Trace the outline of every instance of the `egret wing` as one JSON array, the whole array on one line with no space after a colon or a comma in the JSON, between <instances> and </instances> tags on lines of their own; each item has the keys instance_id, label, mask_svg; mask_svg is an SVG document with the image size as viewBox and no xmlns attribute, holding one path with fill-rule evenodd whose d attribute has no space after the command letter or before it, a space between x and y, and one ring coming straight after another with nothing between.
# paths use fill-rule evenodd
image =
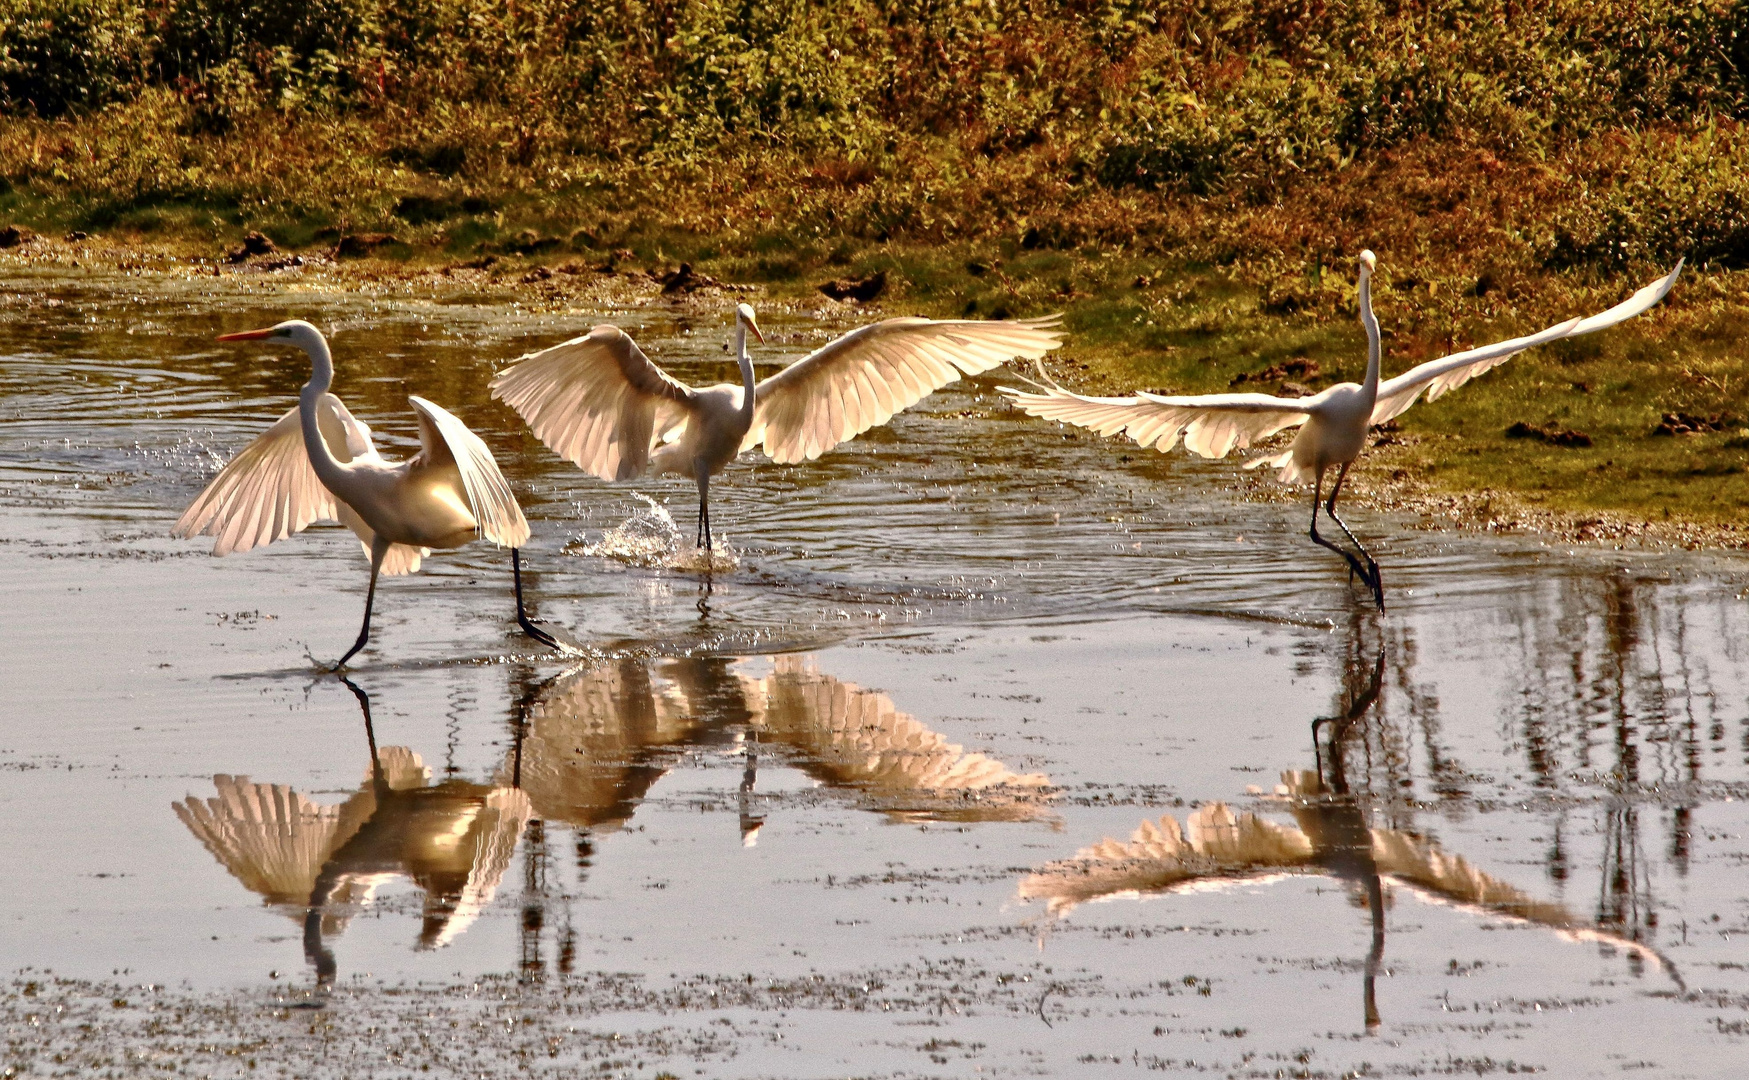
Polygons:
<instances>
[{"instance_id":1,"label":"egret wing","mask_svg":"<svg viewBox=\"0 0 1749 1080\"><path fill-rule=\"evenodd\" d=\"M1095 397L1079 395L1055 386L1034 393L1007 387L998 388L1030 415L1077 425L1107 436L1123 433L1142 446L1167 452L1182 438L1187 449L1210 459L1224 456L1235 447L1248 447L1284 429L1304 423L1311 414L1316 398L1296 399L1249 393L1177 397L1140 393L1127 397Z\"/></svg>"},{"instance_id":2,"label":"egret wing","mask_svg":"<svg viewBox=\"0 0 1749 1080\"><path fill-rule=\"evenodd\" d=\"M416 464L441 467L452 464L458 471L480 535L492 543L518 549L527 543L531 531L510 487L486 444L450 412L421 397L410 395L409 400L418 414L423 451Z\"/></svg>"},{"instance_id":3,"label":"egret wing","mask_svg":"<svg viewBox=\"0 0 1749 1080\"><path fill-rule=\"evenodd\" d=\"M837 445L889 420L893 415L964 375L985 372L1015 357L1037 359L1061 344L1060 315L1033 319L990 321L959 320L939 321L914 317L891 318L850 332L757 384L755 417L741 450L763 444L766 454L779 464L811 460Z\"/></svg>"},{"instance_id":4,"label":"egret wing","mask_svg":"<svg viewBox=\"0 0 1749 1080\"><path fill-rule=\"evenodd\" d=\"M309 463L298 408L291 409L237 455L222 469L173 526L172 535L181 538L207 534L215 537L214 556L252 549L299 532L315 521L337 519L338 506ZM368 427L354 418L336 396L326 393L318 403L318 426L325 443L336 458L344 462L375 454Z\"/></svg>"},{"instance_id":5,"label":"egret wing","mask_svg":"<svg viewBox=\"0 0 1749 1080\"><path fill-rule=\"evenodd\" d=\"M604 480L623 480L639 475L648 465L651 448L687 421L694 390L661 370L616 326L606 324L595 327L589 334L523 357L492 379L491 393L517 411L540 440L556 453Z\"/></svg>"},{"instance_id":6,"label":"egret wing","mask_svg":"<svg viewBox=\"0 0 1749 1080\"><path fill-rule=\"evenodd\" d=\"M1381 384L1370 423L1377 425L1396 417L1412 406L1423 392L1432 401L1527 349L1560 339L1578 336L1613 326L1648 310L1667 295L1682 269L1685 259L1662 279L1642 288L1626 300L1596 315L1568 320L1534 334L1465 351L1419 365Z\"/></svg>"}]
</instances>

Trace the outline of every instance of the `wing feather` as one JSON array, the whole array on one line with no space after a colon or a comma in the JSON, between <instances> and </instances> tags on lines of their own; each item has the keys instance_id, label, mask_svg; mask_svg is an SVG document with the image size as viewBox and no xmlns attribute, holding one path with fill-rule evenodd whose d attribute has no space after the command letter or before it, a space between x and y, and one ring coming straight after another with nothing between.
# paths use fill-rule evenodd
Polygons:
<instances>
[{"instance_id":1,"label":"wing feather","mask_svg":"<svg viewBox=\"0 0 1749 1080\"><path fill-rule=\"evenodd\" d=\"M1458 353L1419 365L1381 384L1370 422L1377 425L1404 413L1425 393L1428 401L1434 400L1527 349L1560 339L1579 336L1610 327L1645 312L1664 298L1673 286L1686 260L1681 260L1667 276L1642 288L1626 300L1596 315L1568 320L1534 334Z\"/></svg>"},{"instance_id":2,"label":"wing feather","mask_svg":"<svg viewBox=\"0 0 1749 1080\"><path fill-rule=\"evenodd\" d=\"M978 374L1016 357L1036 359L1061 344L1060 316L1006 321L933 320L911 317L889 319L853 330L757 384L755 420L741 448L761 445L773 461L785 464L814 459L831 448L881 423L964 374Z\"/></svg>"},{"instance_id":3,"label":"wing feather","mask_svg":"<svg viewBox=\"0 0 1749 1080\"><path fill-rule=\"evenodd\" d=\"M1306 422L1317 399L1278 398L1261 394L1222 394L1186 397L1172 397L1143 393L1121 398L1083 396L1054 386L1035 393L1007 387L998 388L1030 415L1080 426L1106 436L1124 433L1140 445L1168 452L1183 438L1186 449L1205 457L1219 458L1237 447L1248 447L1282 430Z\"/></svg>"},{"instance_id":4,"label":"wing feather","mask_svg":"<svg viewBox=\"0 0 1749 1080\"><path fill-rule=\"evenodd\" d=\"M180 538L211 534L215 539L213 554L219 556L253 549L296 533L319 520L337 520L340 506L311 468L302 433L299 408L292 408L239 453L217 475L179 518L171 534ZM375 454L368 427L354 418L336 396L327 393L318 404L318 427L333 456L344 462Z\"/></svg>"},{"instance_id":5,"label":"wing feather","mask_svg":"<svg viewBox=\"0 0 1749 1080\"><path fill-rule=\"evenodd\" d=\"M513 492L486 444L450 412L421 397L410 395L409 400L419 415L421 440L425 450L420 460L433 465L452 464L458 471L480 535L491 542L505 547L520 548L528 542L530 530Z\"/></svg>"},{"instance_id":6,"label":"wing feather","mask_svg":"<svg viewBox=\"0 0 1749 1080\"><path fill-rule=\"evenodd\" d=\"M583 336L523 357L495 377L490 384L493 396L513 407L548 448L604 480L630 479L647 468L652 447L688 417L694 389L664 373L617 326L602 324Z\"/></svg>"}]
</instances>

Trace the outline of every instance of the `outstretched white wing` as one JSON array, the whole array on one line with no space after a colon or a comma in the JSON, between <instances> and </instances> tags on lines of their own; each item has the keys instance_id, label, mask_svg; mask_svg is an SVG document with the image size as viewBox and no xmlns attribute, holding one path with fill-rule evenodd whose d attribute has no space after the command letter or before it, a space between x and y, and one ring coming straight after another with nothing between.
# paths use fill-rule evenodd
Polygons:
<instances>
[{"instance_id":1,"label":"outstretched white wing","mask_svg":"<svg viewBox=\"0 0 1749 1080\"><path fill-rule=\"evenodd\" d=\"M1648 310L1668 295L1686 260L1679 260L1677 266L1665 277L1639 290L1628 299L1601 313L1585 318L1575 318L1548 328L1538 333L1462 352L1419 365L1381 384L1370 422L1376 425L1396 417L1411 407L1423 392L1432 401L1527 349L1560 339L1578 336L1613 326Z\"/></svg>"},{"instance_id":2,"label":"outstretched white wing","mask_svg":"<svg viewBox=\"0 0 1749 1080\"><path fill-rule=\"evenodd\" d=\"M772 460L785 464L814 459L835 446L889 420L895 414L962 376L987 371L1013 358L1037 359L1061 344L1060 315L1021 320L981 321L957 320L939 321L915 317L892 318L853 330L762 381L755 388L755 419L740 449L761 445Z\"/></svg>"},{"instance_id":3,"label":"outstretched white wing","mask_svg":"<svg viewBox=\"0 0 1749 1080\"><path fill-rule=\"evenodd\" d=\"M998 388L1030 415L1077 425L1107 436L1123 433L1142 446L1167 452L1182 439L1187 449L1204 457L1221 458L1235 447L1246 448L1284 429L1306 422L1318 398L1295 399L1248 393L1171 397L1145 393L1119 398L1082 396L1054 386L1035 393L1008 387Z\"/></svg>"},{"instance_id":4,"label":"outstretched white wing","mask_svg":"<svg viewBox=\"0 0 1749 1080\"><path fill-rule=\"evenodd\" d=\"M584 336L523 357L492 379L491 392L521 415L536 436L554 452L604 480L625 480L641 474L648 464L651 448L686 421L694 390L660 370L619 327L603 323Z\"/></svg>"},{"instance_id":5,"label":"outstretched white wing","mask_svg":"<svg viewBox=\"0 0 1749 1080\"><path fill-rule=\"evenodd\" d=\"M323 485L310 465L301 429L299 409L294 407L249 445L239 452L186 510L171 531L178 539L207 534L216 537L212 553L217 556L248 550L290 536L318 520L335 520L339 515L336 500ZM343 462L375 454L368 427L354 418L336 396L326 393L318 404L318 426L330 451Z\"/></svg>"},{"instance_id":6,"label":"outstretched white wing","mask_svg":"<svg viewBox=\"0 0 1749 1080\"><path fill-rule=\"evenodd\" d=\"M510 486L485 443L458 418L443 408L417 395L408 398L418 414L422 452L413 464L414 469L454 467L459 473L479 534L488 541L505 547L520 548L529 540L530 530Z\"/></svg>"}]
</instances>

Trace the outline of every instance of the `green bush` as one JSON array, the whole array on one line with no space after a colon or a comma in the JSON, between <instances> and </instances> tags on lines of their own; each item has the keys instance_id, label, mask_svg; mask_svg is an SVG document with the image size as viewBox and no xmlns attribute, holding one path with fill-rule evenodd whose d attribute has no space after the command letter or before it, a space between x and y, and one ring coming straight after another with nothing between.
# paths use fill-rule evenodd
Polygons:
<instances>
[{"instance_id":1,"label":"green bush","mask_svg":"<svg viewBox=\"0 0 1749 1080\"><path fill-rule=\"evenodd\" d=\"M121 98L133 89L141 73L146 50L144 9L138 5L107 0L0 0L0 108L12 113L54 118Z\"/></svg>"}]
</instances>

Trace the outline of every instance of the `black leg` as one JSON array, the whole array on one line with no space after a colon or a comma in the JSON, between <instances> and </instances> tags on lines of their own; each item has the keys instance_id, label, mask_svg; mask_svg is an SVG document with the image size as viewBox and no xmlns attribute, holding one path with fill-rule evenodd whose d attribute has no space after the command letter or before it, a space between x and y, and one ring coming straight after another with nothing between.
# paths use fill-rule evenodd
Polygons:
<instances>
[{"instance_id":1,"label":"black leg","mask_svg":"<svg viewBox=\"0 0 1749 1080\"><path fill-rule=\"evenodd\" d=\"M1382 588L1377 581L1376 565L1368 554L1365 564L1353 553L1320 535L1315 525L1321 500L1321 474L1315 482L1314 498L1312 502L1312 513L1309 535L1314 542L1343 557L1350 569L1351 575L1359 576L1373 592L1379 609L1383 610ZM1334 514L1333 509L1335 491L1340 489L1341 479L1340 474L1331 499L1325 508L1352 539L1352 535Z\"/></svg>"},{"instance_id":2,"label":"black leg","mask_svg":"<svg viewBox=\"0 0 1749 1080\"><path fill-rule=\"evenodd\" d=\"M520 550L512 547L513 578L518 624L527 635L550 648L561 649L560 645L552 635L541 629L532 621L526 613L520 569Z\"/></svg>"},{"instance_id":3,"label":"black leg","mask_svg":"<svg viewBox=\"0 0 1749 1080\"><path fill-rule=\"evenodd\" d=\"M1384 611L1382 577L1377 562L1336 513L1335 505L1349 467L1344 463L1325 507L1326 511L1356 548L1365 564L1365 570L1351 563L1351 567L1373 591L1376 603L1380 612Z\"/></svg>"},{"instance_id":4,"label":"black leg","mask_svg":"<svg viewBox=\"0 0 1749 1080\"><path fill-rule=\"evenodd\" d=\"M372 544L370 578L363 622L359 636L353 645L329 670L337 672L346 664L348 660L362 649L368 641L374 594L377 583L381 565L389 549L389 544L378 538Z\"/></svg>"},{"instance_id":5,"label":"black leg","mask_svg":"<svg viewBox=\"0 0 1749 1080\"><path fill-rule=\"evenodd\" d=\"M708 501L709 471L703 460L695 462L695 474L699 495L699 532L702 537L702 543L695 537L695 545L703 548L708 551L713 547L709 520Z\"/></svg>"}]
</instances>

